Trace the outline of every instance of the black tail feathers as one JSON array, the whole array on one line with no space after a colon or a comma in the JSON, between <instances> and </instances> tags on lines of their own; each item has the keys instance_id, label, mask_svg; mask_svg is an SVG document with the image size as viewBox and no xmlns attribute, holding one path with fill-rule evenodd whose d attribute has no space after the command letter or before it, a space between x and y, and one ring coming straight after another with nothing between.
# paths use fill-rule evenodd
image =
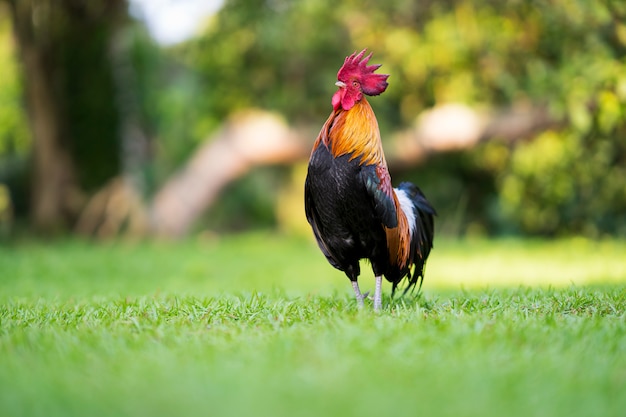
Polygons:
<instances>
[{"instance_id":1,"label":"black tail feathers","mask_svg":"<svg viewBox=\"0 0 626 417\"><path fill-rule=\"evenodd\" d=\"M434 218L437 214L435 210L420 189L412 183L408 182L402 182L397 188L405 192L410 199L413 205L413 212L415 219L414 229L411 232L411 252L412 262L414 266L413 271L409 270L407 274L407 285L403 291L403 295L414 289L419 280L418 294L421 289L424 277L424 269L426 262L433 247L434 235ZM392 296L399 282L393 282Z\"/></svg>"}]
</instances>

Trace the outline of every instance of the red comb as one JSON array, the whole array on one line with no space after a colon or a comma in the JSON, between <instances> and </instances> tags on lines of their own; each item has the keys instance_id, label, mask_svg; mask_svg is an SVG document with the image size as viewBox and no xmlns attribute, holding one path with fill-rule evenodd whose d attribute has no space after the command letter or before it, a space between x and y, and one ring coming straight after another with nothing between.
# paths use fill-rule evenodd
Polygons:
<instances>
[{"instance_id":1,"label":"red comb","mask_svg":"<svg viewBox=\"0 0 626 417\"><path fill-rule=\"evenodd\" d=\"M347 84L351 78L355 78L360 81L363 92L368 95L377 95L386 90L388 84L386 81L389 75L385 74L374 74L374 71L381 67L381 64L367 65L372 55L372 53L364 57L366 49L363 49L360 53L355 52L346 58L343 65L340 69L337 75L337 79Z\"/></svg>"}]
</instances>

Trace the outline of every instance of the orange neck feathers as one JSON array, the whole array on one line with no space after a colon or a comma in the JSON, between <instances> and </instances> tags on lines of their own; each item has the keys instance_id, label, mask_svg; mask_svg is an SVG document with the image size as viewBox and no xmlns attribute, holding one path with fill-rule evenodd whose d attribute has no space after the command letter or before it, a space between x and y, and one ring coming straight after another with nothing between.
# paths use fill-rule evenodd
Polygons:
<instances>
[{"instance_id":1,"label":"orange neck feathers","mask_svg":"<svg viewBox=\"0 0 626 417\"><path fill-rule=\"evenodd\" d=\"M314 148L322 141L330 150L335 157L353 153L352 159L359 158L362 164L369 165L377 164L386 166L378 124L374 113L366 98L362 97L351 109L346 111L340 108L332 112L324 125Z\"/></svg>"}]
</instances>

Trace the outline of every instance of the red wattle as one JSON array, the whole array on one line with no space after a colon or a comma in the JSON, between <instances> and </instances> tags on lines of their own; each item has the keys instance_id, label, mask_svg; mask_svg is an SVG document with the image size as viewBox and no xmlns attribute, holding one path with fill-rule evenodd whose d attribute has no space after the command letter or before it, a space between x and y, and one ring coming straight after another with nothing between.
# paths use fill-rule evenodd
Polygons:
<instances>
[{"instance_id":1,"label":"red wattle","mask_svg":"<svg viewBox=\"0 0 626 417\"><path fill-rule=\"evenodd\" d=\"M338 110L342 100L344 93L345 95L345 90L340 89L333 95L332 100L332 104L334 111Z\"/></svg>"},{"instance_id":2,"label":"red wattle","mask_svg":"<svg viewBox=\"0 0 626 417\"><path fill-rule=\"evenodd\" d=\"M362 96L360 92L353 94L344 88L340 88L332 97L332 104L335 111L339 109L340 107L344 110L350 110L354 106L356 102L360 100Z\"/></svg>"}]
</instances>

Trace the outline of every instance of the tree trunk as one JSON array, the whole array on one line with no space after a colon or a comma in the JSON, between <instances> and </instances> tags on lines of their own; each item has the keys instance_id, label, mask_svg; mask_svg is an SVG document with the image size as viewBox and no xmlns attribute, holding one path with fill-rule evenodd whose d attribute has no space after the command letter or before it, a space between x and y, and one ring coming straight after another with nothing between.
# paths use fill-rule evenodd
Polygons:
<instances>
[{"instance_id":1,"label":"tree trunk","mask_svg":"<svg viewBox=\"0 0 626 417\"><path fill-rule=\"evenodd\" d=\"M8 2L23 69L25 89L25 99L33 141L31 212L33 226L40 231L53 232L67 228L75 219L83 205L82 189L97 189L120 171L119 124L112 70L109 64L109 43L113 29L126 10L126 0L91 0L87 2L76 0L13 0Z\"/></svg>"},{"instance_id":2,"label":"tree trunk","mask_svg":"<svg viewBox=\"0 0 626 417\"><path fill-rule=\"evenodd\" d=\"M68 214L72 210L70 205L72 192L78 189L75 179L74 168L70 155L61 135L60 121L49 81L43 65L39 64L41 58L35 50L25 51L24 63L29 83L27 90L27 100L29 104L31 125L34 141L33 145L32 214L34 225L38 230L51 232L62 229Z\"/></svg>"},{"instance_id":3,"label":"tree trunk","mask_svg":"<svg viewBox=\"0 0 626 417\"><path fill-rule=\"evenodd\" d=\"M255 166L292 163L305 155L307 151L303 133L289 128L285 121L276 114L259 111L247 111L234 116L225 125L211 140L207 140L198 150L186 165L165 184L156 195L150 209L151 230L155 235L167 237L180 237L185 235L196 220L215 200L225 185L241 176Z\"/></svg>"},{"instance_id":4,"label":"tree trunk","mask_svg":"<svg viewBox=\"0 0 626 417\"><path fill-rule=\"evenodd\" d=\"M43 231L53 231L63 226L66 209L66 191L76 186L73 166L67 147L63 142L60 107L57 103L58 91L58 82L55 82L54 59L48 46L38 40L43 37L48 42L43 33L37 33L34 17L36 5L31 0L10 2L14 34L18 44L23 70L26 95L25 99L33 138L33 164L31 198L31 210L32 220L36 228Z\"/></svg>"}]
</instances>

